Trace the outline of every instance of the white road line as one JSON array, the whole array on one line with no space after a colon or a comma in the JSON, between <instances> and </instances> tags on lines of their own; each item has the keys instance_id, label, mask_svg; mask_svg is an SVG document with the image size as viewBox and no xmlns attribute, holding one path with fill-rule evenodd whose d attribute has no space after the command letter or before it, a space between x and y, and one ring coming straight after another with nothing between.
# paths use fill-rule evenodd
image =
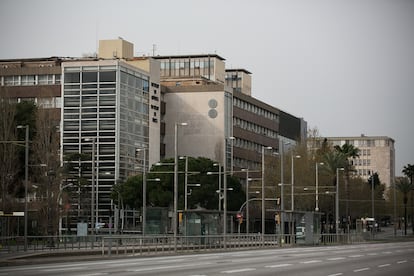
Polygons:
<instances>
[{"instance_id":1,"label":"white road line","mask_svg":"<svg viewBox=\"0 0 414 276\"><path fill-rule=\"evenodd\" d=\"M331 274L327 276L339 276L344 274L342 273L337 273L335 274Z\"/></svg>"},{"instance_id":2,"label":"white road line","mask_svg":"<svg viewBox=\"0 0 414 276\"><path fill-rule=\"evenodd\" d=\"M403 261L398 261L397 264L407 263L406 262L408 261L406 260L401 260Z\"/></svg>"},{"instance_id":3,"label":"white road line","mask_svg":"<svg viewBox=\"0 0 414 276\"><path fill-rule=\"evenodd\" d=\"M255 268L245 268L241 269L234 270L224 271L219 272L221 273L229 274L233 273L237 273L242 272L253 271L257 269Z\"/></svg>"},{"instance_id":4,"label":"white road line","mask_svg":"<svg viewBox=\"0 0 414 276\"><path fill-rule=\"evenodd\" d=\"M97 276L104 275L108 275L108 273L92 273L90 274L79 274L79 276Z\"/></svg>"},{"instance_id":5,"label":"white road line","mask_svg":"<svg viewBox=\"0 0 414 276\"><path fill-rule=\"evenodd\" d=\"M392 254L392 252L390 251L386 251L381 253L385 254Z\"/></svg>"},{"instance_id":6,"label":"white road line","mask_svg":"<svg viewBox=\"0 0 414 276\"><path fill-rule=\"evenodd\" d=\"M150 267L138 269L132 269L126 270L129 272L141 272L145 271L162 270L176 268L190 267L204 265L212 264L210 263L204 262L206 263L201 263L183 264L166 266Z\"/></svg>"},{"instance_id":7,"label":"white road line","mask_svg":"<svg viewBox=\"0 0 414 276\"><path fill-rule=\"evenodd\" d=\"M333 258L328 258L327 260L331 261L342 260L346 258L344 257L335 257Z\"/></svg>"},{"instance_id":8,"label":"white road line","mask_svg":"<svg viewBox=\"0 0 414 276\"><path fill-rule=\"evenodd\" d=\"M381 264L383 265L378 265L378 269L379 268L390 266L390 264Z\"/></svg>"},{"instance_id":9,"label":"white road line","mask_svg":"<svg viewBox=\"0 0 414 276\"><path fill-rule=\"evenodd\" d=\"M49 272L65 271L72 270L82 270L86 268L84 267L74 267L70 268L62 268L48 269L44 269L40 271Z\"/></svg>"},{"instance_id":10,"label":"white road line","mask_svg":"<svg viewBox=\"0 0 414 276\"><path fill-rule=\"evenodd\" d=\"M302 264L306 264L319 263L323 261L320 260L312 260L308 261L301 262Z\"/></svg>"},{"instance_id":11,"label":"white road line","mask_svg":"<svg viewBox=\"0 0 414 276\"><path fill-rule=\"evenodd\" d=\"M272 265L264 266L267 268L277 268L290 266L293 264L289 264L287 263L285 264L280 264Z\"/></svg>"},{"instance_id":12,"label":"white road line","mask_svg":"<svg viewBox=\"0 0 414 276\"><path fill-rule=\"evenodd\" d=\"M351 258L356 258L363 257L363 255L351 255L347 257Z\"/></svg>"},{"instance_id":13,"label":"white road line","mask_svg":"<svg viewBox=\"0 0 414 276\"><path fill-rule=\"evenodd\" d=\"M360 272L369 270L371 268L366 267L365 268L357 269L352 272Z\"/></svg>"}]
</instances>

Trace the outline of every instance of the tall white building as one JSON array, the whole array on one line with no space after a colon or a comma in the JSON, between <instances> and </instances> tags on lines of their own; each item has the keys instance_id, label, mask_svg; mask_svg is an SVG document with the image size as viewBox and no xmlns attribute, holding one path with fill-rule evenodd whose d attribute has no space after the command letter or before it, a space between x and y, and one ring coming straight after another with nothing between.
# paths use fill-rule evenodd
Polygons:
<instances>
[{"instance_id":1,"label":"tall white building","mask_svg":"<svg viewBox=\"0 0 414 276\"><path fill-rule=\"evenodd\" d=\"M62 63L62 108L61 117L62 127L61 144L62 159L68 162L66 157L82 154L89 156L89 160L85 160L85 156L81 161L75 160L71 161L75 166L80 176L88 181L84 191L78 191L82 195L71 209L73 213L71 217L79 216L79 220L89 221L93 188L96 192L94 207L99 222L104 222L108 223L111 210L111 194L113 185L119 180L125 180L131 175L141 171L144 164L148 169L148 164L152 164L159 160L160 149L159 114L160 101L159 76L159 63L151 58L137 59L132 57L133 49L131 44L123 40L105 41L100 44L100 58L95 60L75 60ZM137 149L146 150L146 154L140 154ZM72 220L69 226L73 228L76 221Z\"/></svg>"}]
</instances>

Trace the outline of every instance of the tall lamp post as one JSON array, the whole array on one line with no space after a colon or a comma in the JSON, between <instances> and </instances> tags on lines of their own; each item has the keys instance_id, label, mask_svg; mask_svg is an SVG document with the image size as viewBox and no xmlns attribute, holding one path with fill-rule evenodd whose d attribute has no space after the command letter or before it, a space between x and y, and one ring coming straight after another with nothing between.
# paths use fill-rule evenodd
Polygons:
<instances>
[{"instance_id":1,"label":"tall lamp post","mask_svg":"<svg viewBox=\"0 0 414 276\"><path fill-rule=\"evenodd\" d=\"M173 202L174 208L173 224L174 242L174 250L176 253L177 247L177 230L178 226L177 219L178 197L178 152L177 154L178 147L177 138L178 126L187 126L188 124L184 122L182 123L175 123L174 128L174 201L173 199L174 203Z\"/></svg>"},{"instance_id":2,"label":"tall lamp post","mask_svg":"<svg viewBox=\"0 0 414 276\"><path fill-rule=\"evenodd\" d=\"M284 241L284 237L283 239L284 233L284 186L284 162L283 158L284 152L284 146L290 144L290 142L284 143L279 137L279 146L280 156L280 160L281 166L280 164L281 174L281 191L280 204L281 208L280 219L280 233L283 241Z\"/></svg>"},{"instance_id":3,"label":"tall lamp post","mask_svg":"<svg viewBox=\"0 0 414 276\"><path fill-rule=\"evenodd\" d=\"M261 221L261 229L262 227L261 236L262 242L264 245L265 226L265 161L264 156L265 150L270 150L273 148L269 146L262 146L262 150L261 154L262 160L262 177L261 181L262 195L262 199L261 204L262 202L261 210L262 208Z\"/></svg>"},{"instance_id":4,"label":"tall lamp post","mask_svg":"<svg viewBox=\"0 0 414 276\"><path fill-rule=\"evenodd\" d=\"M324 163L322 162L317 162L315 168L315 184L316 188L315 201L315 211L318 212L319 210L319 184L318 173L318 169L319 165L324 165Z\"/></svg>"},{"instance_id":5,"label":"tall lamp post","mask_svg":"<svg viewBox=\"0 0 414 276\"><path fill-rule=\"evenodd\" d=\"M24 211L24 251L27 251L28 247L27 234L28 236L28 204L27 200L28 192L28 170L29 166L28 162L29 158L29 125L25 125L25 126L20 125L16 127L19 129L25 128L25 190Z\"/></svg>"},{"instance_id":6,"label":"tall lamp post","mask_svg":"<svg viewBox=\"0 0 414 276\"><path fill-rule=\"evenodd\" d=\"M236 138L232 137L225 137L224 140L224 158L223 167L224 173L223 171L224 177L223 190L223 234L224 234L223 238L224 248L226 249L227 224L227 141L229 140L233 140Z\"/></svg>"},{"instance_id":7,"label":"tall lamp post","mask_svg":"<svg viewBox=\"0 0 414 276\"><path fill-rule=\"evenodd\" d=\"M249 234L249 170L247 167L247 169L243 169L241 170L246 172L246 234Z\"/></svg>"},{"instance_id":8,"label":"tall lamp post","mask_svg":"<svg viewBox=\"0 0 414 276\"><path fill-rule=\"evenodd\" d=\"M339 173L340 169L342 171L345 169L343 168L336 168L336 192L335 209L335 225L336 237L338 240L339 228Z\"/></svg>"},{"instance_id":9,"label":"tall lamp post","mask_svg":"<svg viewBox=\"0 0 414 276\"><path fill-rule=\"evenodd\" d=\"M294 223L293 219L294 205L294 160L295 158L298 159L302 157L299 155L294 155L292 150L291 161L291 234L293 239L294 231Z\"/></svg>"},{"instance_id":10,"label":"tall lamp post","mask_svg":"<svg viewBox=\"0 0 414 276\"><path fill-rule=\"evenodd\" d=\"M95 202L95 190L96 174L95 163L96 143L96 138L94 137L92 138L86 138L83 140L87 141L91 141L92 143L92 154L91 158L92 166L92 173L91 194L91 234L93 235L95 231L96 226L98 222L98 198L96 195L96 203ZM94 216L95 204L96 204L96 221Z\"/></svg>"},{"instance_id":11,"label":"tall lamp post","mask_svg":"<svg viewBox=\"0 0 414 276\"><path fill-rule=\"evenodd\" d=\"M146 204L147 198L146 193L147 187L146 170L147 172L146 163L146 148L140 148L135 150L137 151L135 152L143 152L143 170L142 174L143 178L142 195L142 235L145 236L146 222L146 208L147 202Z\"/></svg>"}]
</instances>

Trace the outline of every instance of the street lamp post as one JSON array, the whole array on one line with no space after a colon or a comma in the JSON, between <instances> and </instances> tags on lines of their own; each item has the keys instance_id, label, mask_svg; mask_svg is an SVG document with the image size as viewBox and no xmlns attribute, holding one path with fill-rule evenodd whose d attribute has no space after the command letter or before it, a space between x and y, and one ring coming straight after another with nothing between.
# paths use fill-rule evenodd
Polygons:
<instances>
[{"instance_id":1,"label":"street lamp post","mask_svg":"<svg viewBox=\"0 0 414 276\"><path fill-rule=\"evenodd\" d=\"M175 123L174 128L174 198L173 203L174 207L173 222L174 244L174 250L176 253L177 247L177 230L178 226L177 219L178 197L178 152L177 154L178 147L177 138L178 126L187 126L187 123Z\"/></svg>"},{"instance_id":2,"label":"street lamp post","mask_svg":"<svg viewBox=\"0 0 414 276\"><path fill-rule=\"evenodd\" d=\"M284 186L284 162L283 158L284 152L284 146L290 144L290 142L284 143L280 138L279 141L280 160L281 166L280 164L281 173L281 186L280 209L281 210L280 215L280 233L282 238L282 242L284 242L284 237L283 239L284 233Z\"/></svg>"},{"instance_id":3,"label":"street lamp post","mask_svg":"<svg viewBox=\"0 0 414 276\"><path fill-rule=\"evenodd\" d=\"M343 172L344 168L336 168L336 192L335 209L335 225L336 237L338 240L339 228L339 171L342 170Z\"/></svg>"},{"instance_id":4,"label":"street lamp post","mask_svg":"<svg viewBox=\"0 0 414 276\"><path fill-rule=\"evenodd\" d=\"M224 173L223 171L224 177L223 190L223 232L224 236L223 238L224 248L226 249L227 224L227 140L233 140L236 138L232 137L225 137L224 140L224 158L223 167Z\"/></svg>"},{"instance_id":5,"label":"street lamp post","mask_svg":"<svg viewBox=\"0 0 414 276\"><path fill-rule=\"evenodd\" d=\"M28 170L29 166L28 162L29 158L29 125L22 126L20 125L16 127L20 129L25 128L25 190L24 211L24 251L27 251L28 247L27 234L28 236L28 204L27 200L28 192Z\"/></svg>"},{"instance_id":6,"label":"street lamp post","mask_svg":"<svg viewBox=\"0 0 414 276\"><path fill-rule=\"evenodd\" d=\"M96 138L94 137L92 138L86 138L83 140L88 141L92 141L92 154L91 158L92 166L92 173L91 194L91 235L93 235L95 231L96 226L98 222L98 198L96 194L96 204L95 201L95 186L96 178L95 163L96 143ZM95 209L95 203L96 205L96 222L95 219L94 215Z\"/></svg>"},{"instance_id":7,"label":"street lamp post","mask_svg":"<svg viewBox=\"0 0 414 276\"><path fill-rule=\"evenodd\" d=\"M143 166L142 170L143 170L142 174L143 178L142 195L142 235L145 236L146 224L146 214L147 202L146 204L147 198L146 193L147 187L146 170L147 172L146 163L146 148L140 148L135 150L137 151L135 152L143 152Z\"/></svg>"},{"instance_id":8,"label":"street lamp post","mask_svg":"<svg viewBox=\"0 0 414 276\"><path fill-rule=\"evenodd\" d=\"M291 232L292 238L293 240L294 230L294 223L293 219L294 205L294 158L296 158L298 159L302 157L299 155L294 155L292 150L291 161Z\"/></svg>"},{"instance_id":9,"label":"street lamp post","mask_svg":"<svg viewBox=\"0 0 414 276\"><path fill-rule=\"evenodd\" d=\"M261 223L262 227L261 225L262 230L261 237L263 245L264 245L265 225L265 162L264 155L265 149L270 150L273 148L269 146L262 146L262 150L261 154L262 160L262 177L261 181L262 195L262 205Z\"/></svg>"},{"instance_id":10,"label":"street lamp post","mask_svg":"<svg viewBox=\"0 0 414 276\"><path fill-rule=\"evenodd\" d=\"M248 169L242 169L242 171L244 170L246 173L246 234L249 234L249 169L247 168Z\"/></svg>"},{"instance_id":11,"label":"street lamp post","mask_svg":"<svg viewBox=\"0 0 414 276\"><path fill-rule=\"evenodd\" d=\"M315 183L316 189L315 202L315 211L318 212L319 210L319 197L318 190L319 186L318 173L318 166L320 165L324 165L324 163L322 162L317 162L315 168Z\"/></svg>"}]
</instances>

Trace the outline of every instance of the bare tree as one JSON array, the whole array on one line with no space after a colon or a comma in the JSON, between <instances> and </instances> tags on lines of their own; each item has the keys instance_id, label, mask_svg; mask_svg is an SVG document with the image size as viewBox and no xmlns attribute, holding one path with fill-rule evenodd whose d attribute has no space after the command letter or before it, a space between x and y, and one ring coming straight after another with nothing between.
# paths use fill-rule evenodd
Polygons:
<instances>
[{"instance_id":1,"label":"bare tree","mask_svg":"<svg viewBox=\"0 0 414 276\"><path fill-rule=\"evenodd\" d=\"M18 163L16 133L14 119L16 111L16 107L7 96L7 91L2 91L0 95L0 169L1 195L1 211L8 212L14 211L14 198L15 198L13 186L12 184L15 182L15 178L18 173ZM2 235L6 235L6 227L2 227Z\"/></svg>"},{"instance_id":2,"label":"bare tree","mask_svg":"<svg viewBox=\"0 0 414 276\"><path fill-rule=\"evenodd\" d=\"M56 233L58 222L58 202L60 178L59 146L59 135L57 127L59 124L54 115L53 110L41 108L37 110L36 119L36 134L33 140L33 146L32 162L37 169L35 177L37 184L36 194L40 194L39 203L39 217L42 221L41 225L45 226L43 230L45 234L51 234Z\"/></svg>"}]
</instances>

